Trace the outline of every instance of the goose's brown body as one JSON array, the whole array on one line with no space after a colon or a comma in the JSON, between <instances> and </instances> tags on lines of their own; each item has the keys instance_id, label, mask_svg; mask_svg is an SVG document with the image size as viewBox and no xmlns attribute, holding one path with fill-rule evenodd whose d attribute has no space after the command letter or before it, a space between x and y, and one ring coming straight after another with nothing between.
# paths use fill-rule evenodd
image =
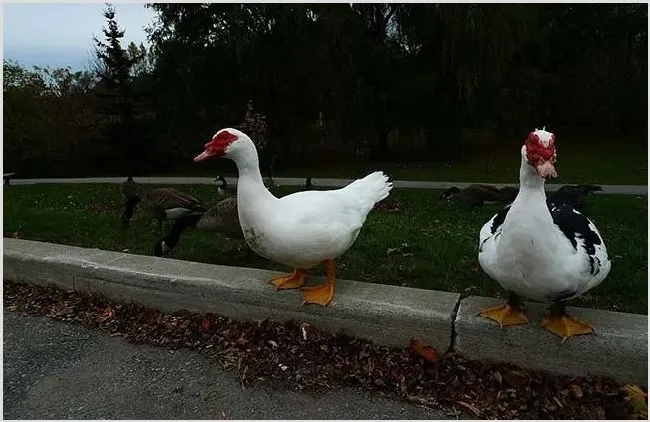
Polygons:
<instances>
[{"instance_id":1,"label":"goose's brown body","mask_svg":"<svg viewBox=\"0 0 650 422\"><path fill-rule=\"evenodd\" d=\"M174 221L180 218L193 215L201 214L207 210L197 198L173 188L158 188L147 191L140 185L135 183L130 176L120 187L122 195L125 200L125 210L122 214L122 219L123 223L128 225L133 215L133 209L137 206L144 212L150 215L159 222L159 229L162 230L162 222L166 220Z\"/></svg>"},{"instance_id":2,"label":"goose's brown body","mask_svg":"<svg viewBox=\"0 0 650 422\"><path fill-rule=\"evenodd\" d=\"M154 254L159 257L167 253L177 246L181 234L188 226L199 230L216 232L233 239L244 239L239 220L237 208L237 197L231 197L220 201L206 211L199 214L181 218L176 221L169 233L154 246Z\"/></svg>"}]
</instances>

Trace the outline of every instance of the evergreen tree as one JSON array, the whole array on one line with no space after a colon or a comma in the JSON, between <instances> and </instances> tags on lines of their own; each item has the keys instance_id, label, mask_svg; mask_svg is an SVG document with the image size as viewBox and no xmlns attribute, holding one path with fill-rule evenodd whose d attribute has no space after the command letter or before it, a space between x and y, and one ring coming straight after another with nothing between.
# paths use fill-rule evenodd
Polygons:
<instances>
[{"instance_id":1,"label":"evergreen tree","mask_svg":"<svg viewBox=\"0 0 650 422\"><path fill-rule=\"evenodd\" d=\"M118 167L114 170L126 170L130 175L133 171L135 164L140 156L139 142L136 138L134 123L134 104L135 100L133 95L131 70L137 58L131 57L126 50L122 48L121 41L126 31L119 29L115 16L115 9L111 4L107 4L103 14L107 21L107 27L103 28L104 40L94 39L96 45L95 52L98 61L95 67L95 73L99 80L98 89L102 102L100 113L107 117L110 128L109 134L110 150L113 156L109 157Z\"/></svg>"}]
</instances>

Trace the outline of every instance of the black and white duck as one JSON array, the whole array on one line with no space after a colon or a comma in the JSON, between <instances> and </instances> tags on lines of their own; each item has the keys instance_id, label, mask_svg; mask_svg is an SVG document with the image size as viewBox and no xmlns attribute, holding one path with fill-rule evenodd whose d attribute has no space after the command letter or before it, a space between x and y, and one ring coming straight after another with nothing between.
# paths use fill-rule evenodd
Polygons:
<instances>
[{"instance_id":1,"label":"black and white duck","mask_svg":"<svg viewBox=\"0 0 650 422\"><path fill-rule=\"evenodd\" d=\"M541 326L565 339L578 334L589 334L594 332L592 326L566 314L565 302L580 295L597 286L607 277L611 267L604 241L593 222L567 203L555 203L546 197L544 185L547 178L556 177L555 163L557 156L555 135L544 130L537 130L530 133L521 150L520 189L515 201L498 213L480 229L478 260L484 271L511 294L507 304L481 311L482 316L493 320L503 326L529 323L521 308L520 297L552 303L549 315L544 318Z\"/></svg>"}]
</instances>

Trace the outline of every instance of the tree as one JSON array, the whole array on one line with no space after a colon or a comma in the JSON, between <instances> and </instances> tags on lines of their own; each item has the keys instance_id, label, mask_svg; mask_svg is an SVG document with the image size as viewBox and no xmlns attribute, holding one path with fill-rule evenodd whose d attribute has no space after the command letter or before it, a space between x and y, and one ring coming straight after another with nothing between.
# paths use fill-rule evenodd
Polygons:
<instances>
[{"instance_id":1,"label":"tree","mask_svg":"<svg viewBox=\"0 0 650 422\"><path fill-rule=\"evenodd\" d=\"M513 58L527 41L538 10L530 5L439 4L435 5L403 5L397 13L399 38L406 55L412 57L414 68L427 69L430 76L424 76L430 97L428 103L422 106L428 115L428 146L441 155L457 158L461 152L460 134L462 129L485 120L491 115L490 104L486 99L493 98L506 75Z\"/></svg>"},{"instance_id":2,"label":"tree","mask_svg":"<svg viewBox=\"0 0 650 422\"><path fill-rule=\"evenodd\" d=\"M111 4L107 4L103 14L107 21L107 27L103 29L105 40L101 41L94 37L95 51L99 64L95 69L96 74L99 79L98 89L103 105L100 112L108 117L111 127L108 139L111 147L112 161L130 174L135 170L137 163L141 161L142 149L135 133L134 120L134 104L135 100L132 88L132 67L141 59L138 57L132 57L121 47L121 40L126 32L120 29L115 18L115 9Z\"/></svg>"},{"instance_id":3,"label":"tree","mask_svg":"<svg viewBox=\"0 0 650 422\"><path fill-rule=\"evenodd\" d=\"M141 42L139 46L132 42L130 42L127 48L126 53L127 57L132 64L131 73L132 78L142 77L151 73L154 67L154 56Z\"/></svg>"},{"instance_id":4,"label":"tree","mask_svg":"<svg viewBox=\"0 0 650 422\"><path fill-rule=\"evenodd\" d=\"M157 57L155 72L160 102L167 105L158 118L173 124L172 137L186 140L200 135L206 136L220 125L232 125L238 123L244 114L247 102L251 100L269 118L269 145L271 149L288 148L292 141L305 135L306 122L310 115L316 117L317 112L313 82L307 77L318 69L311 57L317 50L304 41L311 38L305 6L234 4L169 4L159 3L151 5L158 13L158 21L150 34ZM176 147L183 150L185 156L195 149L195 145L184 147L179 140Z\"/></svg>"},{"instance_id":5,"label":"tree","mask_svg":"<svg viewBox=\"0 0 650 422\"><path fill-rule=\"evenodd\" d=\"M394 4L381 4L359 3L351 5L352 10L359 19L362 26L363 41L364 46L356 53L366 52L365 57L358 57L362 60L359 66L363 82L368 88L370 108L372 116L373 139L377 139L373 144L375 157L386 157L388 153L388 134L396 121L389 122L391 112L388 108L388 95L395 81L391 74L395 64L396 55L392 45L392 37L395 25L394 16L398 6Z\"/></svg>"},{"instance_id":6,"label":"tree","mask_svg":"<svg viewBox=\"0 0 650 422\"><path fill-rule=\"evenodd\" d=\"M55 69L35 67L31 70L25 68L16 63L4 61L4 145L5 161L14 170L26 176L52 176L79 175L95 169L94 152L91 141L97 138L101 128L99 120L93 112L96 105L96 98L93 91L96 81L89 72L73 72L68 68Z\"/></svg>"},{"instance_id":7,"label":"tree","mask_svg":"<svg viewBox=\"0 0 650 422\"><path fill-rule=\"evenodd\" d=\"M182 4L159 3L151 5L157 13L157 22L149 33L156 59L153 71L159 126L167 128L164 135L179 155L187 157L196 152L195 139L204 139L220 127L238 124L249 100L267 117L269 149L282 150L277 164L299 161L300 154L315 154L329 148L339 156L369 141L374 158L388 157L390 132L425 134L428 152L445 159L462 157L464 129L511 131L516 134L532 126L554 122L585 126L588 121L608 122L608 126L629 126L630 121L641 123L640 115L644 112L647 60L645 56L647 9L637 5L548 5L390 4ZM568 92L579 101L562 101Z\"/></svg>"},{"instance_id":8,"label":"tree","mask_svg":"<svg viewBox=\"0 0 650 422\"><path fill-rule=\"evenodd\" d=\"M468 149L464 132L498 132L502 139L539 125L611 130L637 135L624 137L646 142L647 116L647 5L634 4L596 5L554 4L522 5L423 4L207 4L155 3L156 21L149 30L150 49L133 43L122 49L123 31L116 22L114 9L108 4L104 14L108 21L101 41L95 39L96 57L93 76L64 69L26 69L14 63L4 63L5 153L28 171L46 173L125 170L168 171L173 162L190 165L197 148L219 128L239 125L250 101L265 119L266 146L261 152L262 167L269 154L277 155L277 169L317 157L319 162L352 158L356 151L370 151L373 158L420 155L459 160ZM229 161L211 161L209 166L228 168ZM102 170L100 160L112 166Z\"/></svg>"}]
</instances>

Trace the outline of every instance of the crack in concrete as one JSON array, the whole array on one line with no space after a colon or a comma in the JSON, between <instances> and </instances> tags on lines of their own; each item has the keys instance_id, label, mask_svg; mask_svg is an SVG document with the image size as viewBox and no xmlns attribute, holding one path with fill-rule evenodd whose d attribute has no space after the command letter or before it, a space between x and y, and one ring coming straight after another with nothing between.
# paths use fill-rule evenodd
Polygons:
<instances>
[{"instance_id":1,"label":"crack in concrete","mask_svg":"<svg viewBox=\"0 0 650 422\"><path fill-rule=\"evenodd\" d=\"M457 336L456 325L456 320L461 303L464 298L461 296L459 296L458 300L452 312L451 317L451 324L450 345L447 353L455 351L456 340Z\"/></svg>"}]
</instances>

